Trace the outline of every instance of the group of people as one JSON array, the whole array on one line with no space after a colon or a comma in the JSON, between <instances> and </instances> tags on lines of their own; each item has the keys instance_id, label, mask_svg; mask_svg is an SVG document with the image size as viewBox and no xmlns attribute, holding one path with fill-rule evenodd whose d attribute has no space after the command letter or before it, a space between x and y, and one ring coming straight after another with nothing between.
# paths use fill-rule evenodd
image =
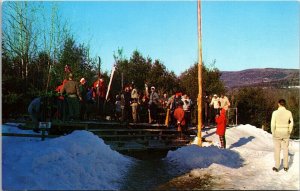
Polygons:
<instances>
[{"instance_id":1,"label":"group of people","mask_svg":"<svg viewBox=\"0 0 300 191\"><path fill-rule=\"evenodd\" d=\"M182 124L190 124L192 102L188 95L183 95L179 92L174 93L170 98L165 92L161 97L155 87L151 85L150 91L148 91L148 86L145 82L145 91L140 91L136 89L134 83L126 85L123 91L114 96L107 94L107 90L103 79L98 74L98 79L93 83L91 87L87 85L85 78L81 78L79 81L75 80L73 73L68 72L67 77L55 90L56 93L53 99L49 100L47 96L39 97L33 100L28 107L28 111L34 122L46 120L50 118L64 121L98 119L113 119L118 121L122 121L127 123L132 122L149 123L153 124L158 123L165 123L168 125L176 125L176 122L178 115L174 115L175 109L178 107L182 107L184 115L184 122L181 118ZM45 115L42 109L49 108L49 106L54 109ZM165 121L167 110L169 113L168 122ZM46 105L42 100L48 100Z\"/></svg>"},{"instance_id":2,"label":"group of people","mask_svg":"<svg viewBox=\"0 0 300 191\"><path fill-rule=\"evenodd\" d=\"M99 74L97 79L90 88L88 87L85 78L81 78L79 82L74 80L74 76L68 68L64 68L68 71L68 79L63 80L62 84L58 86L55 91L59 94L55 100L57 106L55 113L56 118L63 120L74 120L79 119L83 120L89 117L89 113L95 113L95 111L90 111L96 109L98 114L102 115L108 115L116 120L135 123L139 122L143 123L147 122L152 124L161 122L158 117L160 113L164 114L165 124L168 126L178 127L178 131L184 132L191 123L191 110L194 104L188 95L182 93L177 91L170 97L165 93L161 96L156 92L156 88L153 85L148 93L148 86L145 82L145 90L141 93L135 88L134 84L127 85L121 93L115 96L115 100L110 96L106 97L106 88L103 80ZM285 108L287 102L283 99L278 100L278 110L273 112L271 122L271 129L273 136L275 151L274 153L275 165L272 170L278 172L280 165L280 152L283 148L283 169L288 172L288 154L289 138L293 128L293 118L291 112ZM216 133L219 137L221 148L226 148L226 140L225 136L227 119L225 114L230 106L230 100L223 94L219 96L215 94L212 96L205 96L204 101L204 121L205 125L216 124ZM49 100L44 97L39 97L32 100L28 107L28 111L34 123L34 131L38 131L38 122L45 119L43 108L47 107L46 104L49 104Z\"/></svg>"},{"instance_id":3,"label":"group of people","mask_svg":"<svg viewBox=\"0 0 300 191\"><path fill-rule=\"evenodd\" d=\"M154 86L152 86L149 93L148 86L145 82L145 91L138 91L133 83L125 86L124 90L114 97L110 95L106 97L107 90L103 79L98 74L98 79L89 87L85 78L81 78L79 82L74 79L74 75L69 71L66 79L55 89L56 95L55 101L47 104L55 105L55 112L51 112L52 118L64 121L77 120L85 120L91 119L91 115L98 114L97 116L108 119L114 119L120 121L138 123L164 123L168 126L177 126L179 121L182 129L186 130L187 126L191 125L191 112L194 104L187 94L177 91L173 95L169 96L165 92L161 97ZM215 94L210 101L209 106L213 116L219 113L220 108L227 108L231 105L227 97L222 95L219 99ZM40 97L40 98L33 100L28 107L28 111L34 121L40 121L42 113L40 111L43 106L44 97ZM180 112L174 112L178 107Z\"/></svg>"},{"instance_id":4,"label":"group of people","mask_svg":"<svg viewBox=\"0 0 300 191\"><path fill-rule=\"evenodd\" d=\"M212 96L206 96L205 99L205 109L204 113L205 115L204 122L208 125L212 124L216 124L216 133L219 137L220 143L220 147L225 149L226 147L226 141L225 134L226 130L227 120L226 114L231 104L227 96L226 96L222 93L219 98L217 94L215 94Z\"/></svg>"},{"instance_id":5,"label":"group of people","mask_svg":"<svg viewBox=\"0 0 300 191\"><path fill-rule=\"evenodd\" d=\"M215 116L221 112L219 111L223 108L227 111L231 104L227 96L226 96L222 93L221 92L220 97L216 94L207 96L204 97L204 104L203 121L206 126L214 125L216 124L215 120Z\"/></svg>"},{"instance_id":6,"label":"group of people","mask_svg":"<svg viewBox=\"0 0 300 191\"><path fill-rule=\"evenodd\" d=\"M28 111L36 128L37 126L37 122L51 119L55 119L65 121L79 120L83 120L89 112L89 110L96 110L101 114L104 112L103 107L105 100L105 95L106 91L103 79L99 75L97 80L93 83L92 87L88 87L85 78L81 78L79 82L74 80L74 76L70 71L67 75L67 79L64 79L61 85L59 85L51 95L38 97L32 100L28 107ZM94 106L98 103L98 110Z\"/></svg>"},{"instance_id":7,"label":"group of people","mask_svg":"<svg viewBox=\"0 0 300 191\"><path fill-rule=\"evenodd\" d=\"M173 93L175 94L170 97L169 98L165 92L161 97L154 86L150 87L150 92L148 92L148 86L149 85L145 84L145 91L139 91L135 88L134 84L130 84L125 86L124 90L121 94L116 96L115 109L116 107L117 118L127 122L138 123L136 122L153 124L158 123L164 123L168 126L177 124L175 122L176 118L174 114L175 110L179 107L183 109L184 119L180 120L180 121L184 120L184 123L190 124L191 99L187 95L183 95L179 92Z\"/></svg>"},{"instance_id":8,"label":"group of people","mask_svg":"<svg viewBox=\"0 0 300 191\"><path fill-rule=\"evenodd\" d=\"M87 82L85 78L81 78L79 82L75 81L73 73L68 73L68 79L66 79L55 90L59 96L58 97L58 106L57 111L55 115L56 118L64 121L75 120L84 120L89 113L91 106L97 103L98 107L97 110L101 115L103 112L103 105L104 105L106 89L105 88L104 81L99 74L97 79L91 87L87 86Z\"/></svg>"},{"instance_id":9,"label":"group of people","mask_svg":"<svg viewBox=\"0 0 300 191\"><path fill-rule=\"evenodd\" d=\"M169 98L166 93L160 98L154 86L150 87L152 92L148 93L146 84L145 93L138 92L133 84L126 86L124 90L121 94L117 95L115 101L105 99L105 95L106 91L103 79L99 77L97 81L94 82L92 87L87 87L85 78L81 78L80 82L75 81L72 73L69 73L68 80L64 80L62 84L55 89L59 94L56 114L58 118L68 120L77 119L83 116L86 112L87 104L95 105L97 102L100 114L104 112L103 106L107 103L107 107L111 109L111 113L116 120L121 120L127 122L131 121L135 123L139 122L158 123L158 110L162 109L161 111L166 113L165 124L178 128L178 131L185 132L191 121L191 110L193 103L188 95L177 92ZM278 109L273 112L271 122L271 131L273 136L275 165L272 170L278 173L280 165L280 156L281 148L283 151L283 169L288 172L288 152L289 140L293 127L293 120L292 113L285 108L287 102L283 99L278 100ZM226 148L226 140L225 136L226 128L226 113L230 105L228 98L222 94L219 98L215 93L210 99L207 99L208 107L212 109L212 115L216 124L216 133L219 137L221 148ZM34 123L34 131L38 131L38 122L42 120L42 109L47 101L44 97L39 97L32 100L28 107L28 111ZM208 116L208 109L205 105L205 116ZM204 121L209 123L210 118L206 117Z\"/></svg>"}]
</instances>

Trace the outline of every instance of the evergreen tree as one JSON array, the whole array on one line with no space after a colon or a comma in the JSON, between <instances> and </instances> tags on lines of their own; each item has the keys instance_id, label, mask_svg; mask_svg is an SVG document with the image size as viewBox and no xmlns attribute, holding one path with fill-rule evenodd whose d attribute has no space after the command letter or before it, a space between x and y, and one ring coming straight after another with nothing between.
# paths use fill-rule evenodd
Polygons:
<instances>
[{"instance_id":1,"label":"evergreen tree","mask_svg":"<svg viewBox=\"0 0 300 191\"><path fill-rule=\"evenodd\" d=\"M63 80L67 78L66 74L64 70L65 66L69 65L75 77L75 80L79 81L83 76L88 81L89 86L97 78L96 73L96 66L95 59L90 59L88 56L89 52L88 48L81 44L80 45L76 45L75 40L71 37L70 37L65 41L64 46L61 55L59 59L59 62L54 65L50 75L52 76L51 85L52 89L56 87L57 85L61 84Z\"/></svg>"},{"instance_id":2,"label":"evergreen tree","mask_svg":"<svg viewBox=\"0 0 300 191\"><path fill-rule=\"evenodd\" d=\"M260 88L246 87L239 90L236 96L236 105L238 109L238 120L240 124L250 124L260 128L262 125L267 126L269 126L271 118L272 113L274 109L274 103L268 101L268 99L262 88Z\"/></svg>"},{"instance_id":3,"label":"evergreen tree","mask_svg":"<svg viewBox=\"0 0 300 191\"><path fill-rule=\"evenodd\" d=\"M224 93L225 92L225 88L223 83L220 78L221 74L219 70L215 68L211 69L207 69L203 63L202 68L202 90L203 90L202 94L203 96L205 92L208 95ZM193 66L181 74L179 78L180 80L180 85L183 91L187 93L192 99L196 100L198 96L199 87L198 82L198 65L196 62Z\"/></svg>"}]
</instances>

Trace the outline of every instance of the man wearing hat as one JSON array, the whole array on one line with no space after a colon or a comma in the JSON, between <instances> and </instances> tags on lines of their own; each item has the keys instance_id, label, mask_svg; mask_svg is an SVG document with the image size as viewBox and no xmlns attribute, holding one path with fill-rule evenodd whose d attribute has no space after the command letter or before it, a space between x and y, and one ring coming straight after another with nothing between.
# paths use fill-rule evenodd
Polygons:
<instances>
[{"instance_id":1,"label":"man wearing hat","mask_svg":"<svg viewBox=\"0 0 300 191\"><path fill-rule=\"evenodd\" d=\"M151 120L148 122L153 123L157 123L157 109L159 101L159 95L156 93L155 88L153 85L151 88L151 92L149 100L149 104L150 116Z\"/></svg>"},{"instance_id":2,"label":"man wearing hat","mask_svg":"<svg viewBox=\"0 0 300 191\"><path fill-rule=\"evenodd\" d=\"M219 101L220 101L218 96L216 95L218 94L214 94L212 99L210 103L210 106L213 107L212 114L212 118L215 119L216 115L219 114L219 108L220 110Z\"/></svg>"}]
</instances>

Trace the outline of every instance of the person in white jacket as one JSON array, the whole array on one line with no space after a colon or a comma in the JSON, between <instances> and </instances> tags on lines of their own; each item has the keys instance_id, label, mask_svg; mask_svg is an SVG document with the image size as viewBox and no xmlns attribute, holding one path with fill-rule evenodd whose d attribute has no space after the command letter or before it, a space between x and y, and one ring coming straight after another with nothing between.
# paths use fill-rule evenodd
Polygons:
<instances>
[{"instance_id":1,"label":"person in white jacket","mask_svg":"<svg viewBox=\"0 0 300 191\"><path fill-rule=\"evenodd\" d=\"M289 141L290 135L293 129L293 123L294 125L292 114L290 111L285 108L286 104L286 102L283 98L278 101L278 109L274 111L273 110L271 121L271 130L273 137L274 147L274 151L275 167L273 167L273 171L278 172L280 165L280 157L281 147L283 151L283 169L287 172L289 167L288 164L288 151Z\"/></svg>"},{"instance_id":2,"label":"person in white jacket","mask_svg":"<svg viewBox=\"0 0 300 191\"><path fill-rule=\"evenodd\" d=\"M224 108L225 110L229 110L228 109L230 106L230 102L228 98L228 97L223 94L222 93L219 99L219 100L221 103L221 108Z\"/></svg>"},{"instance_id":3,"label":"person in white jacket","mask_svg":"<svg viewBox=\"0 0 300 191\"><path fill-rule=\"evenodd\" d=\"M218 113L219 115L219 107L220 109L219 104L219 102L220 100L218 96L216 95L218 94L214 94L210 103L210 106L213 107L212 114L212 118L215 119L215 117Z\"/></svg>"}]
</instances>

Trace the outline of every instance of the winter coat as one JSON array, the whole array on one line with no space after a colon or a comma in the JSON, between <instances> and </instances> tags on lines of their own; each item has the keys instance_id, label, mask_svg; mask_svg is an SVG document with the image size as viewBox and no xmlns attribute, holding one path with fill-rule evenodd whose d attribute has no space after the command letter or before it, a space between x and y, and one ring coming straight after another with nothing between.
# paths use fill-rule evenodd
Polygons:
<instances>
[{"instance_id":1,"label":"winter coat","mask_svg":"<svg viewBox=\"0 0 300 191\"><path fill-rule=\"evenodd\" d=\"M82 98L82 99L85 103L87 100L87 96L86 96L88 92L88 89L86 85L80 84L79 87L80 94Z\"/></svg>"},{"instance_id":2,"label":"winter coat","mask_svg":"<svg viewBox=\"0 0 300 191\"><path fill-rule=\"evenodd\" d=\"M131 94L131 98L134 99L138 99L139 96L137 91L134 87L134 89L132 89Z\"/></svg>"},{"instance_id":3,"label":"winter coat","mask_svg":"<svg viewBox=\"0 0 300 191\"><path fill-rule=\"evenodd\" d=\"M293 129L293 124L294 124L293 120L292 113L284 107L282 106L279 107L279 108L272 113L271 126L271 130L273 137L280 138L289 138L291 133Z\"/></svg>"},{"instance_id":4,"label":"winter coat","mask_svg":"<svg viewBox=\"0 0 300 191\"><path fill-rule=\"evenodd\" d=\"M214 109L219 109L219 105L218 101L219 103L219 98L217 98L213 97L211 101L210 105L213 106Z\"/></svg>"},{"instance_id":5,"label":"winter coat","mask_svg":"<svg viewBox=\"0 0 300 191\"><path fill-rule=\"evenodd\" d=\"M181 126L184 126L186 122L185 121L184 115L184 111L182 107L183 106L179 106L175 109L174 114L174 118L178 121L176 122L180 122Z\"/></svg>"},{"instance_id":6,"label":"winter coat","mask_svg":"<svg viewBox=\"0 0 300 191\"><path fill-rule=\"evenodd\" d=\"M150 94L149 105L153 104L157 105L159 102L159 95L155 92L153 92Z\"/></svg>"},{"instance_id":7,"label":"winter coat","mask_svg":"<svg viewBox=\"0 0 300 191\"><path fill-rule=\"evenodd\" d=\"M105 98L106 94L106 88L104 82L104 80L102 79L98 79L100 80L96 80L93 84L93 87L95 91L93 95L93 97L96 97Z\"/></svg>"},{"instance_id":8,"label":"winter coat","mask_svg":"<svg viewBox=\"0 0 300 191\"><path fill-rule=\"evenodd\" d=\"M69 96L72 95L77 95L80 99L81 97L79 89L79 83L73 80L68 80L70 81L66 82L61 90L61 94L62 93L66 92Z\"/></svg>"},{"instance_id":9,"label":"winter coat","mask_svg":"<svg viewBox=\"0 0 300 191\"><path fill-rule=\"evenodd\" d=\"M227 96L223 96L225 97L220 97L219 100L221 103L221 108L224 108L227 109L225 108L229 109L227 108L231 105L230 104L229 100Z\"/></svg>"},{"instance_id":10,"label":"winter coat","mask_svg":"<svg viewBox=\"0 0 300 191\"><path fill-rule=\"evenodd\" d=\"M220 115L215 117L215 119L217 126L216 134L222 136L226 135L225 134L226 128L226 113L225 109L221 109L220 114Z\"/></svg>"}]
</instances>

